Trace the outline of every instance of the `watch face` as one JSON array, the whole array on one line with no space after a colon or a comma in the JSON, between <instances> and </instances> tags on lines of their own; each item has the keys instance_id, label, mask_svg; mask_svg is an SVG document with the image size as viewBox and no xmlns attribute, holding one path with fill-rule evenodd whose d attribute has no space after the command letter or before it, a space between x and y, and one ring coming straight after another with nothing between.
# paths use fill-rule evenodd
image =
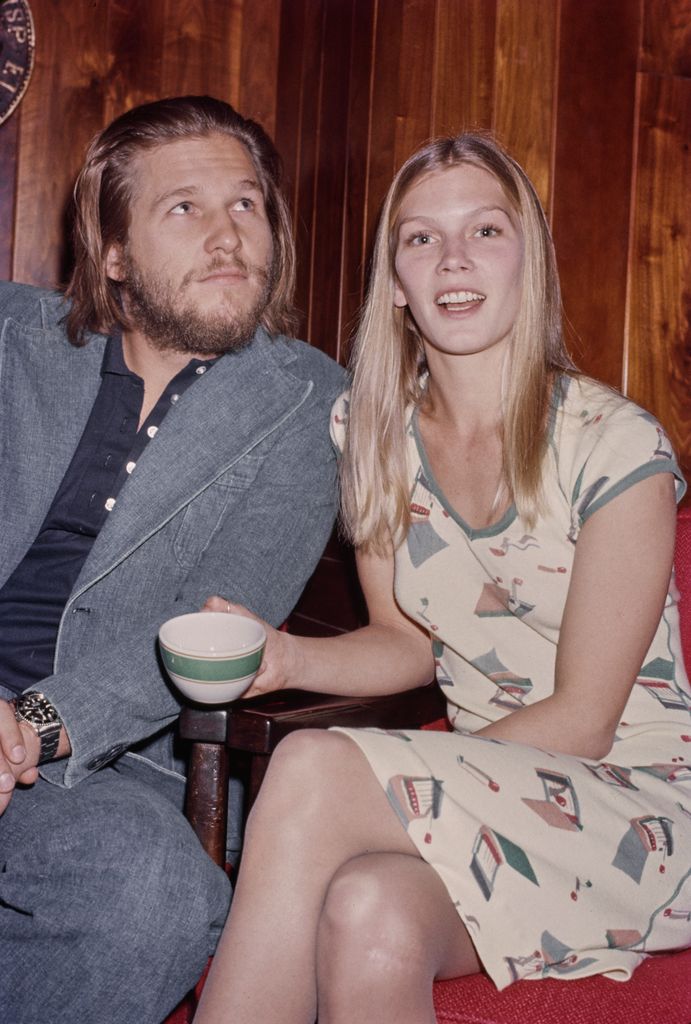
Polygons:
<instances>
[{"instance_id":1,"label":"watch face","mask_svg":"<svg viewBox=\"0 0 691 1024\"><path fill-rule=\"evenodd\" d=\"M29 721L38 725L51 724L61 721L54 707L50 703L41 693L29 692L20 696L17 701L17 708L20 714Z\"/></svg>"}]
</instances>

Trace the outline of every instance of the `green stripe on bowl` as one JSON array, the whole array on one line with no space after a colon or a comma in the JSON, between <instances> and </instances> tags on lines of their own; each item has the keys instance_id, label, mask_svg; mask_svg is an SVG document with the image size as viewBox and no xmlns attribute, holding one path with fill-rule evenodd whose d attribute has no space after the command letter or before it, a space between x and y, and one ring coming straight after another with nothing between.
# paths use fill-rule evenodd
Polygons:
<instances>
[{"instance_id":1,"label":"green stripe on bowl","mask_svg":"<svg viewBox=\"0 0 691 1024\"><path fill-rule=\"evenodd\" d=\"M219 653L212 651L201 651L197 653L180 649L171 642L160 639L161 648L170 654L185 658L198 659L212 661L224 661L231 660L235 657L248 656L264 649L265 643L265 637L260 640L255 644L242 646L236 656L228 653Z\"/></svg>"},{"instance_id":2,"label":"green stripe on bowl","mask_svg":"<svg viewBox=\"0 0 691 1024\"><path fill-rule=\"evenodd\" d=\"M167 669L188 679L203 682L222 682L235 680L256 672L261 664L263 649L234 658L226 658L222 660L213 660L203 657L198 658L180 655L172 652L161 646L162 656Z\"/></svg>"}]
</instances>

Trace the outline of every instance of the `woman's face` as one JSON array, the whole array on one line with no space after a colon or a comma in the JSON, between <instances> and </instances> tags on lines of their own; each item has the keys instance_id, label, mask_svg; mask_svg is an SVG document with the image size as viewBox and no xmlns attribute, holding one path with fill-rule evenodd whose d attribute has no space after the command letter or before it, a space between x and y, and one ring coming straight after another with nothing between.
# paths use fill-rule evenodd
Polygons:
<instances>
[{"instance_id":1,"label":"woman's face","mask_svg":"<svg viewBox=\"0 0 691 1024\"><path fill-rule=\"evenodd\" d=\"M430 349L453 355L468 355L507 345L519 310L523 271L523 235L515 212L499 182L488 171L471 164L461 164L424 175L410 188L401 205L397 222L395 306L408 307L421 333L429 357Z\"/></svg>"}]
</instances>

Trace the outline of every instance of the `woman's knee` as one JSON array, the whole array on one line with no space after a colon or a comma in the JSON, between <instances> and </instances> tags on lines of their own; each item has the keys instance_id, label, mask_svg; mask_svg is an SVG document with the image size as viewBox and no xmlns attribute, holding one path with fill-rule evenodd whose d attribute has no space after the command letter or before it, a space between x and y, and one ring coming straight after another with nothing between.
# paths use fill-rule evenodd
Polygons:
<instances>
[{"instance_id":1,"label":"woman's knee","mask_svg":"<svg viewBox=\"0 0 691 1024\"><path fill-rule=\"evenodd\" d=\"M269 767L269 775L277 775L282 779L288 774L303 778L322 774L340 766L351 754L351 750L355 749L351 740L341 733L322 729L305 729L294 731L281 740L272 755Z\"/></svg>"},{"instance_id":2,"label":"woman's knee","mask_svg":"<svg viewBox=\"0 0 691 1024\"><path fill-rule=\"evenodd\" d=\"M338 800L338 791L348 770L349 758L358 754L354 744L343 735L325 730L309 729L295 731L282 739L274 751L254 809L248 823L248 835L258 819L268 819L273 827L301 827L301 823L315 816L323 815L324 809Z\"/></svg>"},{"instance_id":3,"label":"woman's knee","mask_svg":"<svg viewBox=\"0 0 691 1024\"><path fill-rule=\"evenodd\" d=\"M411 962L422 968L430 945L430 919L417 913L417 899L410 899L411 885L415 885L416 876L431 869L415 857L397 854L367 854L347 862L335 875L329 888L320 919L318 938L320 964L328 970L333 966L349 964L357 972L370 969L389 972L410 971Z\"/></svg>"}]
</instances>

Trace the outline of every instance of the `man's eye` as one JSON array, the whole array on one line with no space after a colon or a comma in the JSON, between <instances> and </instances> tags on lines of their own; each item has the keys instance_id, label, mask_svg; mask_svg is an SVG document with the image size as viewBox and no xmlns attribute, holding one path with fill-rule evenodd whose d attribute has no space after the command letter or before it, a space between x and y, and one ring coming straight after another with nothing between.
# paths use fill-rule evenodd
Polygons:
<instances>
[{"instance_id":1,"label":"man's eye","mask_svg":"<svg viewBox=\"0 0 691 1024\"><path fill-rule=\"evenodd\" d=\"M251 211L255 208L255 202L251 199L244 197L235 203L233 209L240 212Z\"/></svg>"},{"instance_id":2,"label":"man's eye","mask_svg":"<svg viewBox=\"0 0 691 1024\"><path fill-rule=\"evenodd\" d=\"M183 215L191 212L193 208L191 203L187 201L184 201L177 204L170 212L176 215Z\"/></svg>"}]
</instances>

